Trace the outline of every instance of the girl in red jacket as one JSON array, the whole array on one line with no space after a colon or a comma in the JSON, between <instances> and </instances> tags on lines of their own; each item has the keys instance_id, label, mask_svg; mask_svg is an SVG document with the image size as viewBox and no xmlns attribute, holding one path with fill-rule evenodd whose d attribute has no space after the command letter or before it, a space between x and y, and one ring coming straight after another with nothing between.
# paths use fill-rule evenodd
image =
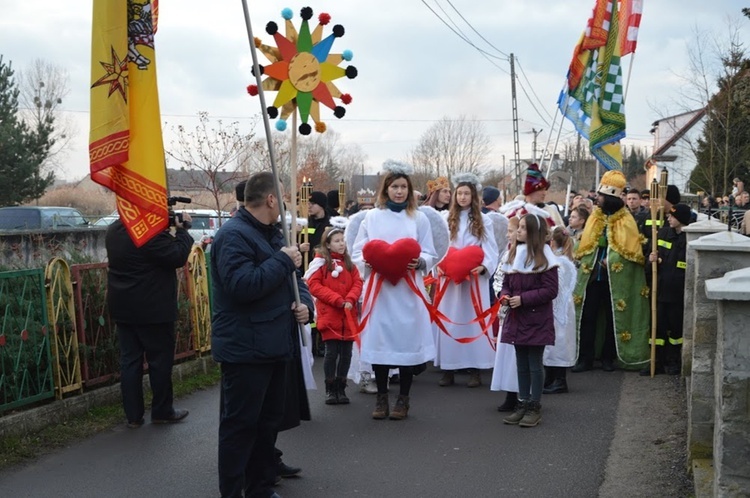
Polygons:
<instances>
[{"instance_id":1,"label":"girl in red jacket","mask_svg":"<svg viewBox=\"0 0 750 498\"><path fill-rule=\"evenodd\" d=\"M521 219L517 234L517 245L511 248L503 270L505 274L499 300L510 308L503 322L501 342L515 346L519 390L517 407L514 413L504 419L504 423L529 427L535 426L541 421L540 404L543 386L543 374L542 365L545 346L555 344L555 333L553 311L553 301L558 292L558 261L547 244L548 226L543 217L528 213Z\"/></svg>"},{"instance_id":2,"label":"girl in red jacket","mask_svg":"<svg viewBox=\"0 0 750 498\"><path fill-rule=\"evenodd\" d=\"M357 334L356 306L364 285L357 269L352 263L346 247L343 229L338 227L327 227L323 234L319 249L306 274L306 278L310 292L316 300L317 326L325 345L324 368L326 391L325 404L348 404L350 401L345 392L347 375L351 362L353 342Z\"/></svg>"}]
</instances>

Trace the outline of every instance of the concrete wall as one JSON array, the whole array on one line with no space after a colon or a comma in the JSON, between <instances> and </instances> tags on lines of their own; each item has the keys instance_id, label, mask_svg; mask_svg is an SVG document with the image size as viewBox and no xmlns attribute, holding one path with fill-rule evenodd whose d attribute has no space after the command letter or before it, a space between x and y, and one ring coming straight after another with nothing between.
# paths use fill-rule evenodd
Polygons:
<instances>
[{"instance_id":1,"label":"concrete wall","mask_svg":"<svg viewBox=\"0 0 750 498\"><path fill-rule=\"evenodd\" d=\"M92 226L78 229L36 231L32 230L4 231L0 233L0 270L22 269L29 268L43 268L52 257L61 257L72 264L101 262L106 259L105 238L106 226Z\"/></svg>"}]
</instances>

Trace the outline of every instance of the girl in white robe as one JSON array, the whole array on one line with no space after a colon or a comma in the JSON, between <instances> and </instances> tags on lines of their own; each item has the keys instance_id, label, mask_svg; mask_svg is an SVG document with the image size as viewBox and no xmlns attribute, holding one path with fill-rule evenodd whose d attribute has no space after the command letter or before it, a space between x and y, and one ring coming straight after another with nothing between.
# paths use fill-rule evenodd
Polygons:
<instances>
[{"instance_id":1,"label":"girl in white robe","mask_svg":"<svg viewBox=\"0 0 750 498\"><path fill-rule=\"evenodd\" d=\"M498 263L498 251L490 217L481 214L479 192L481 186L476 175L463 174L454 179L455 188L451 205L447 216L451 236L450 247L457 251L472 246L481 247L483 254L482 262L470 271L466 280L457 283L443 273L442 266L438 266L441 286L447 286L438 308L450 321L444 324L450 336L439 330L437 334L435 366L442 368L445 372L439 384L445 386L454 384L454 370L469 369L468 387L477 387L481 385L480 369L491 369L494 365L495 352L490 338L483 329L483 325L490 324L494 317L485 317L483 321L470 323L478 318L475 305L483 311L490 307L489 290L489 281ZM466 257L459 252L453 252L449 250L445 263L452 257ZM479 293L479 303L472 301L472 288ZM455 340L478 337L471 342L462 343ZM491 325L488 329L491 334Z\"/></svg>"},{"instance_id":2,"label":"girl in white robe","mask_svg":"<svg viewBox=\"0 0 750 498\"><path fill-rule=\"evenodd\" d=\"M376 407L372 415L375 419L391 418L399 421L408 415L410 390L415 368L419 371L426 362L434 359L435 353L430 315L426 305L427 295L422 278L436 263L437 255L434 247L430 223L426 215L418 211L410 177L411 167L400 163L388 162L384 166L387 170L378 194L378 206L367 213L359 228L352 252L352 259L366 277L362 314L364 325L361 336L361 361L372 364L378 389ZM378 273L376 261L365 261L366 246L369 242L378 240L390 244L408 238L416 240L420 248L418 257L412 259L404 269L405 276L394 284ZM400 372L399 395L393 410L389 410L388 391L388 368L398 366ZM379 292L375 293L378 280L382 281Z\"/></svg>"}]
</instances>

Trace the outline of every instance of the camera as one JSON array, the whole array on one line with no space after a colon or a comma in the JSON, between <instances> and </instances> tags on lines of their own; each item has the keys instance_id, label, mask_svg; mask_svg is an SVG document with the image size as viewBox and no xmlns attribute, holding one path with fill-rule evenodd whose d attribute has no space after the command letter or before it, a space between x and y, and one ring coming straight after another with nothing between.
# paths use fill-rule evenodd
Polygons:
<instances>
[{"instance_id":1,"label":"camera","mask_svg":"<svg viewBox=\"0 0 750 498\"><path fill-rule=\"evenodd\" d=\"M191 223L183 220L182 213L174 213L173 206L177 203L191 204L192 199L188 197L174 196L170 196L167 200L169 216L169 226L176 226L177 222L181 223L183 228L188 229L192 227Z\"/></svg>"}]
</instances>

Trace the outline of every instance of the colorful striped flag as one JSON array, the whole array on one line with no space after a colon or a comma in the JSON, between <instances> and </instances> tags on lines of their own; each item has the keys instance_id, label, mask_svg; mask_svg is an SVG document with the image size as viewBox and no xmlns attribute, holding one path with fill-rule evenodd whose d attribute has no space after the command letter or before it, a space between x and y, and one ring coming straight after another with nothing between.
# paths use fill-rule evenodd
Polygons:
<instances>
[{"instance_id":1,"label":"colorful striped flag","mask_svg":"<svg viewBox=\"0 0 750 498\"><path fill-rule=\"evenodd\" d=\"M619 14L620 30L620 35L621 57L635 52L638 34L643 8L643 0L622 0L620 6Z\"/></svg>"},{"instance_id":2,"label":"colorful striped flag","mask_svg":"<svg viewBox=\"0 0 750 498\"><path fill-rule=\"evenodd\" d=\"M568 73L567 84L561 93L558 104L562 112L574 125L578 133L588 140L591 152L607 170L622 169L622 155L619 142L625 135L625 116L620 48L619 16L617 8L618 0L597 0L594 9L585 31L575 49Z\"/></svg>"},{"instance_id":3,"label":"colorful striped flag","mask_svg":"<svg viewBox=\"0 0 750 498\"><path fill-rule=\"evenodd\" d=\"M94 0L93 7L90 139L89 148L91 179L116 193L118 212L134 243L139 247L168 227L166 175L157 85L152 8L150 0Z\"/></svg>"}]
</instances>

